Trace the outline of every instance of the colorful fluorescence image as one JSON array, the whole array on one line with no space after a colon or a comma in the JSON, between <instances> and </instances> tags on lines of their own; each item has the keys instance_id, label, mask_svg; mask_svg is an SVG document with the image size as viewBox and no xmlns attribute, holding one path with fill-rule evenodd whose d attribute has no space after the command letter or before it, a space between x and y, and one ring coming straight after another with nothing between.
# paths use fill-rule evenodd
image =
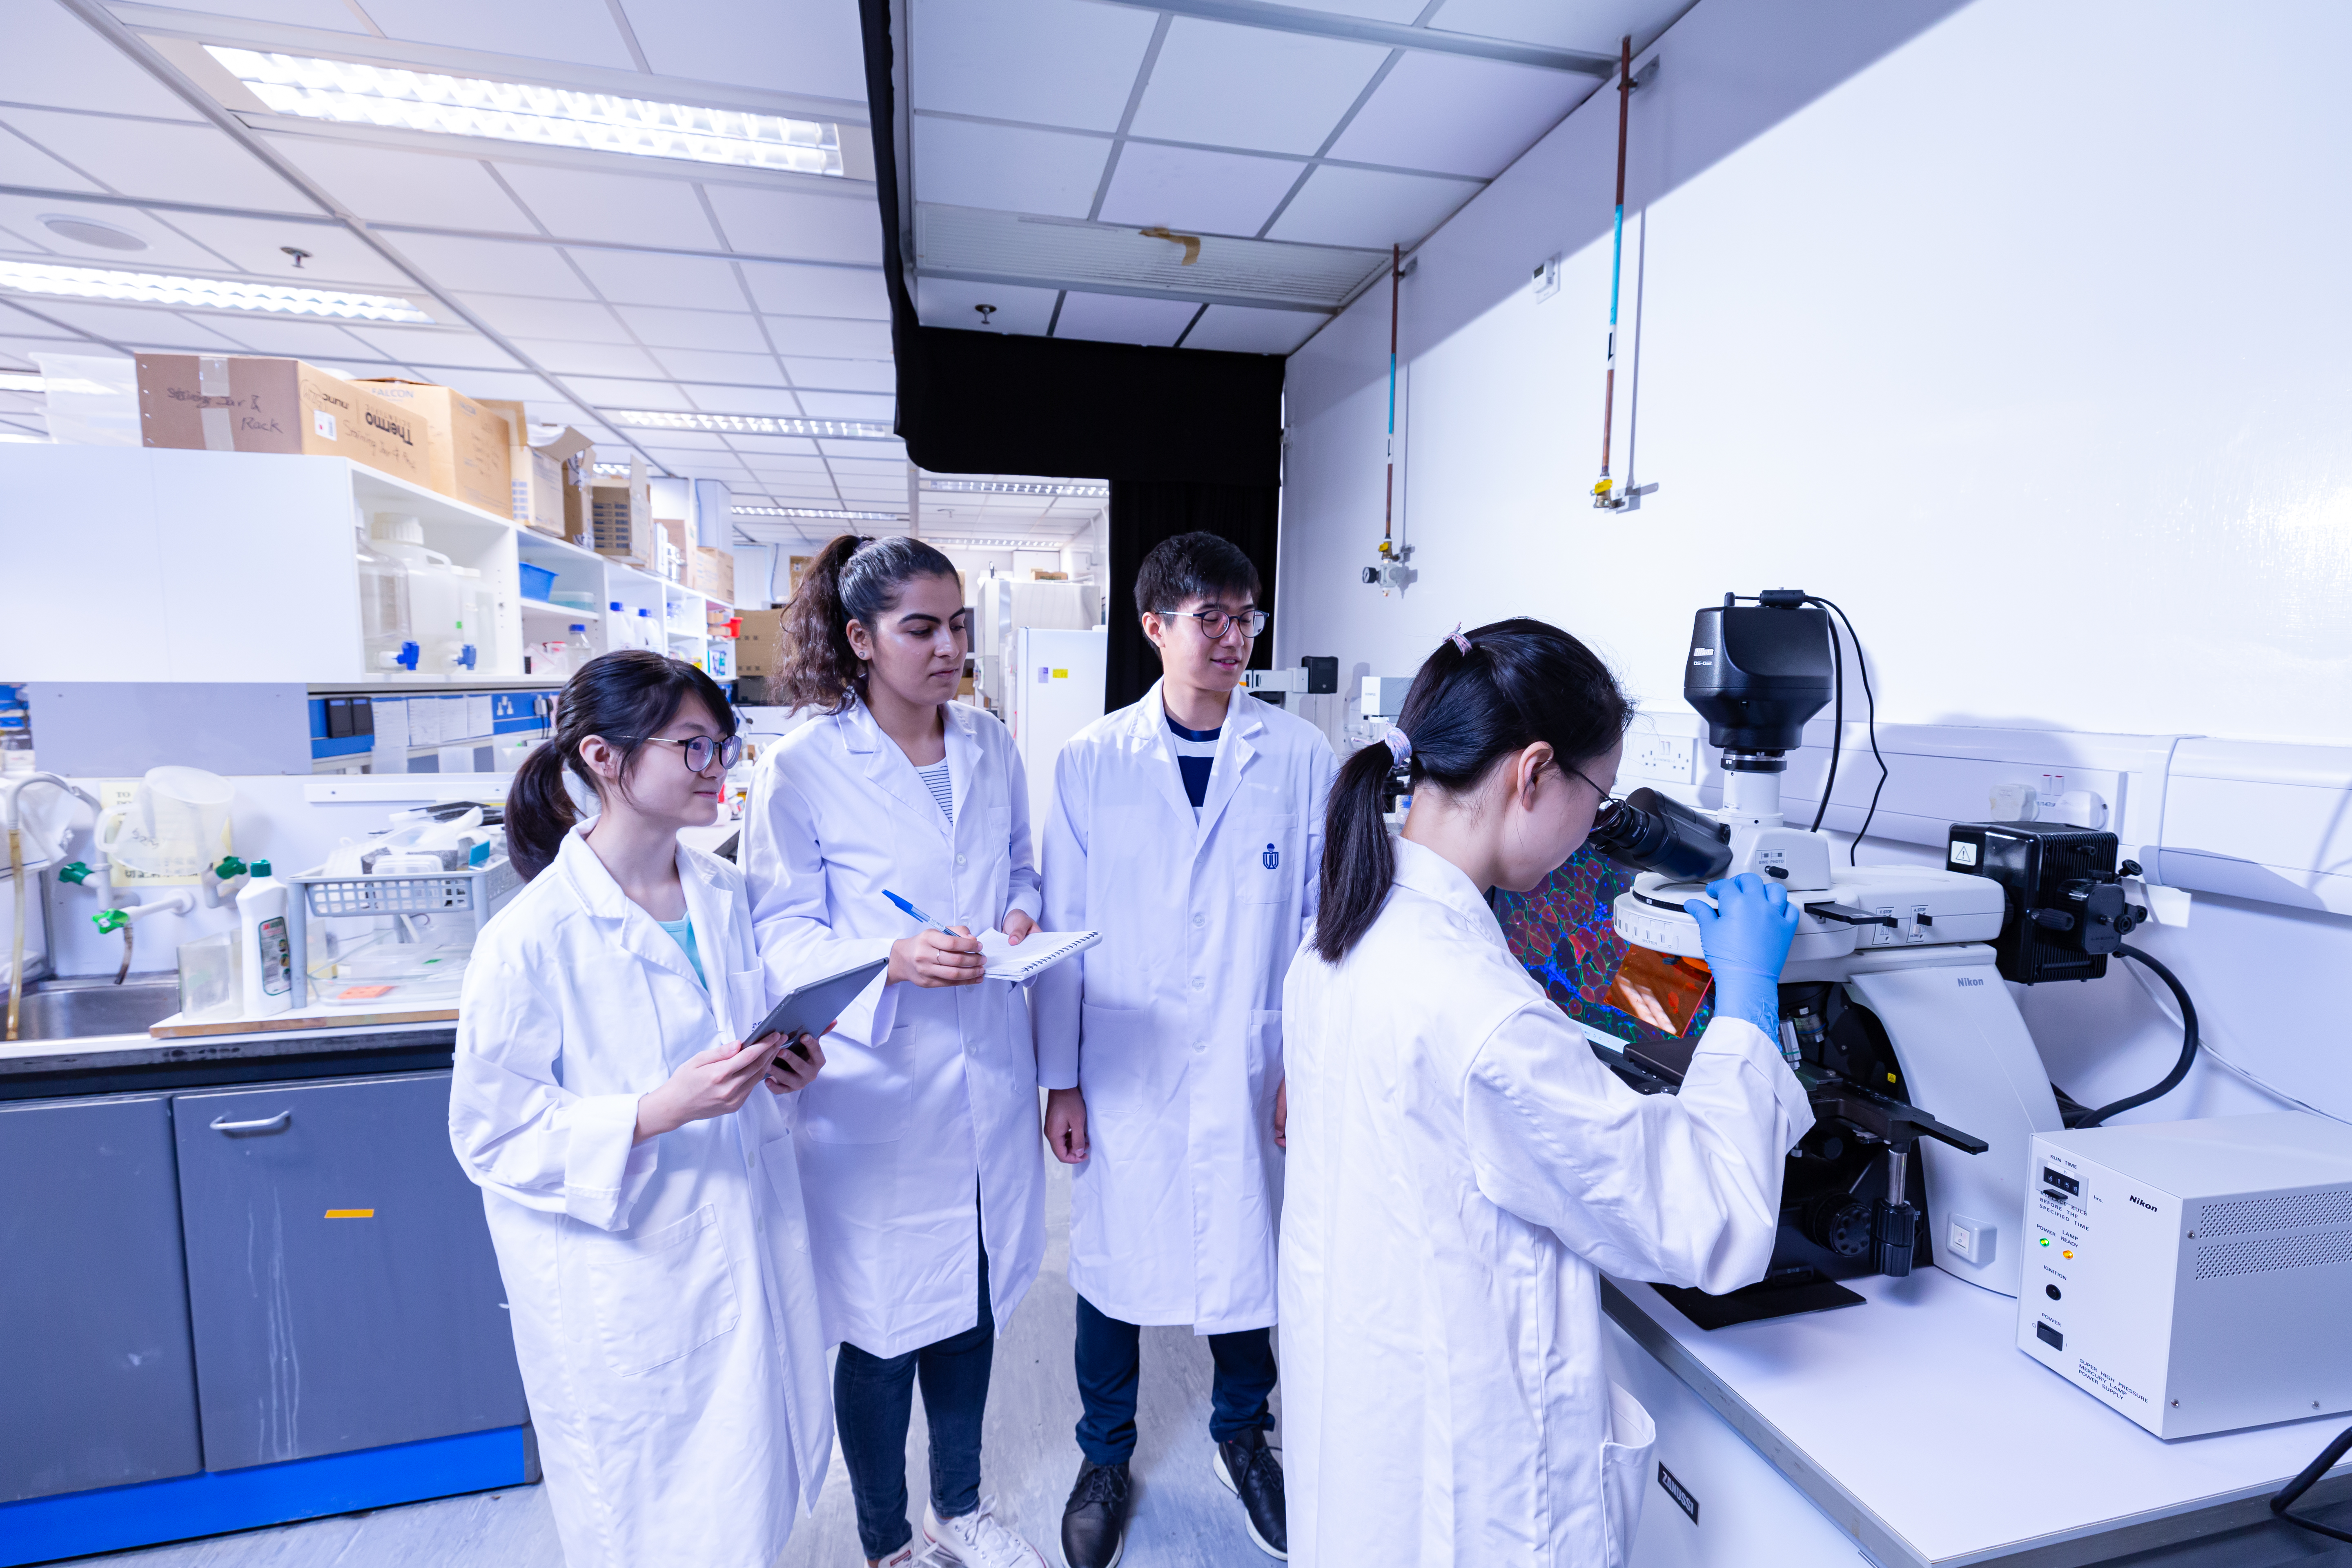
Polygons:
<instances>
[{"instance_id":1,"label":"colorful fluorescence image","mask_svg":"<svg viewBox=\"0 0 2352 1568\"><path fill-rule=\"evenodd\" d=\"M1697 1033L1712 1016L1711 977L1704 963L1633 947L1615 932L1610 910L1614 899L1630 889L1636 874L1588 847L1568 860L1539 886L1522 895L1497 890L1494 904L1512 952L1552 1000L1572 1017L1628 1042Z\"/></svg>"}]
</instances>

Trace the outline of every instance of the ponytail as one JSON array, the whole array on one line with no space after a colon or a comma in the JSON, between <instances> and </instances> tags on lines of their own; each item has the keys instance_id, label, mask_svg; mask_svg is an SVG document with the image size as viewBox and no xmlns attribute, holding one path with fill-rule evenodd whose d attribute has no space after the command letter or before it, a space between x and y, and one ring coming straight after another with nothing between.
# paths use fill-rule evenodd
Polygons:
<instances>
[{"instance_id":1,"label":"ponytail","mask_svg":"<svg viewBox=\"0 0 2352 1568\"><path fill-rule=\"evenodd\" d=\"M864 689L865 668L849 641L846 627L855 619L878 637L880 618L899 601L904 585L913 578L934 575L959 580L952 561L919 539L899 536L878 540L845 534L832 540L807 570L783 615L782 669L776 684L783 705L838 711Z\"/></svg>"},{"instance_id":2,"label":"ponytail","mask_svg":"<svg viewBox=\"0 0 2352 1568\"><path fill-rule=\"evenodd\" d=\"M1621 739L1633 710L1605 665L1579 640L1545 622L1520 616L1450 637L1423 663L1394 724L1406 736L1408 777L1457 795L1475 789L1503 758L1540 742L1551 744L1556 765L1577 765L1605 752ZM1378 742L1350 755L1335 777L1328 800L1316 950L1326 963L1339 963L1369 930L1384 906L1394 875L1394 855L1380 805L1396 752Z\"/></svg>"},{"instance_id":3,"label":"ponytail","mask_svg":"<svg viewBox=\"0 0 2352 1568\"><path fill-rule=\"evenodd\" d=\"M568 680L558 700L554 735L526 755L509 784L504 810L509 857L527 881L553 862L566 835L576 826L580 814L562 777L567 768L593 795L600 785L579 752L582 742L592 736L603 738L618 754L624 782L649 737L668 725L689 696L700 700L727 736L736 732L735 714L720 687L706 672L679 659L643 649L615 651L591 660Z\"/></svg>"}]
</instances>

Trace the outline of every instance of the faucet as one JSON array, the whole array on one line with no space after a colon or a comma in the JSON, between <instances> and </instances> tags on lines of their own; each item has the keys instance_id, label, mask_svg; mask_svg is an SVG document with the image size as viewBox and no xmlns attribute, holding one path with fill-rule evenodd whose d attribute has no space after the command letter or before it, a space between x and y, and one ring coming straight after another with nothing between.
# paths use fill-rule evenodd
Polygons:
<instances>
[{"instance_id":1,"label":"faucet","mask_svg":"<svg viewBox=\"0 0 2352 1568\"><path fill-rule=\"evenodd\" d=\"M55 773L37 772L0 779L0 827L5 827L7 846L9 879L14 892L14 919L5 1037L9 1043L17 1040L25 973L25 935L26 921L26 899L21 823L21 800L24 790L36 784L47 784L88 804L95 812L100 809L94 796Z\"/></svg>"}]
</instances>

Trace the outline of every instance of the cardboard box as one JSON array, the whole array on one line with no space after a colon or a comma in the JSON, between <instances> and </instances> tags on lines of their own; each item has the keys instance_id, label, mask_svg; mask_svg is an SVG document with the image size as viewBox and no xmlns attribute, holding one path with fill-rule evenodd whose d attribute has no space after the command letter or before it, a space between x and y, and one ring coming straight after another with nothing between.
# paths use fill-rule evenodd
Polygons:
<instances>
[{"instance_id":1,"label":"cardboard box","mask_svg":"<svg viewBox=\"0 0 2352 1568\"><path fill-rule=\"evenodd\" d=\"M429 488L426 437L415 413L381 399L367 388L292 358L142 353L136 360L142 441L147 447L343 457Z\"/></svg>"},{"instance_id":2,"label":"cardboard box","mask_svg":"<svg viewBox=\"0 0 2352 1568\"><path fill-rule=\"evenodd\" d=\"M589 466L592 547L598 552L649 570L658 568L659 555L656 542L660 535L652 514L650 479L642 459L632 457L626 477L593 474L593 458Z\"/></svg>"},{"instance_id":3,"label":"cardboard box","mask_svg":"<svg viewBox=\"0 0 2352 1568\"><path fill-rule=\"evenodd\" d=\"M689 552L689 572L687 586L709 597L732 604L734 597L734 557L730 550L697 546Z\"/></svg>"},{"instance_id":4,"label":"cardboard box","mask_svg":"<svg viewBox=\"0 0 2352 1568\"><path fill-rule=\"evenodd\" d=\"M562 521L560 536L583 548L593 548L592 486L595 456L593 442L567 426L556 439L534 449L551 456L559 465L558 489L561 495Z\"/></svg>"},{"instance_id":5,"label":"cardboard box","mask_svg":"<svg viewBox=\"0 0 2352 1568\"><path fill-rule=\"evenodd\" d=\"M687 565L691 557L686 521L677 519L656 519L656 526L675 554L680 567L677 580L686 583L692 575Z\"/></svg>"},{"instance_id":6,"label":"cardboard box","mask_svg":"<svg viewBox=\"0 0 2352 1568\"><path fill-rule=\"evenodd\" d=\"M529 421L524 404L516 400L480 400L482 406L501 416L507 421L509 436L509 459L511 497L509 514L514 521L532 530L558 537L565 537L562 456L554 449L563 437L544 449L529 445ZM584 447L587 439L568 429L563 433Z\"/></svg>"},{"instance_id":7,"label":"cardboard box","mask_svg":"<svg viewBox=\"0 0 2352 1568\"><path fill-rule=\"evenodd\" d=\"M734 650L738 676L769 677L780 672L784 610L742 610Z\"/></svg>"},{"instance_id":8,"label":"cardboard box","mask_svg":"<svg viewBox=\"0 0 2352 1568\"><path fill-rule=\"evenodd\" d=\"M440 385L391 378L368 378L356 383L383 399L415 414L426 434L427 482L444 496L503 516L510 515L509 425L502 415L453 389Z\"/></svg>"},{"instance_id":9,"label":"cardboard box","mask_svg":"<svg viewBox=\"0 0 2352 1568\"><path fill-rule=\"evenodd\" d=\"M805 574L817 558L813 555L788 555L788 588L787 600L796 597Z\"/></svg>"}]
</instances>

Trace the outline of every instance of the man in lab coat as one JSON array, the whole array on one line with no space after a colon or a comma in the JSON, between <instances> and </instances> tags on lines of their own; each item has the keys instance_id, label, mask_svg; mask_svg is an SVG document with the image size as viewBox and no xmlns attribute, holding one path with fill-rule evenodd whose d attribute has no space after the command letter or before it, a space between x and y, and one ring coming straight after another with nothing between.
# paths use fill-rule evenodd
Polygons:
<instances>
[{"instance_id":1,"label":"man in lab coat","mask_svg":"<svg viewBox=\"0 0 2352 1568\"><path fill-rule=\"evenodd\" d=\"M1042 849L1045 930L1100 930L1099 946L1039 977L1033 1001L1040 1084L1049 1090L1045 1133L1055 1156L1073 1166L1070 1279L1077 1294L1076 1375L1086 1411L1076 1431L1084 1460L1066 1510L1061 1543L1068 1568L1110 1568L1123 1547L1135 1427L1139 1325L1188 1325L1209 1338L1214 1361L1211 1465L1239 1499L1253 1539L1273 1556L1285 1554L1282 1469L1265 1439L1276 1373L1269 1330L1276 1320L1284 1110L1280 1002L1287 965L1316 915L1325 796L1336 765L1329 744L1313 725L1239 689L1253 640L1265 630L1256 571L1236 546L1209 532L1171 538L1149 553L1137 578L1136 605L1164 675L1139 702L1087 726L1059 752Z\"/></svg>"}]
</instances>

